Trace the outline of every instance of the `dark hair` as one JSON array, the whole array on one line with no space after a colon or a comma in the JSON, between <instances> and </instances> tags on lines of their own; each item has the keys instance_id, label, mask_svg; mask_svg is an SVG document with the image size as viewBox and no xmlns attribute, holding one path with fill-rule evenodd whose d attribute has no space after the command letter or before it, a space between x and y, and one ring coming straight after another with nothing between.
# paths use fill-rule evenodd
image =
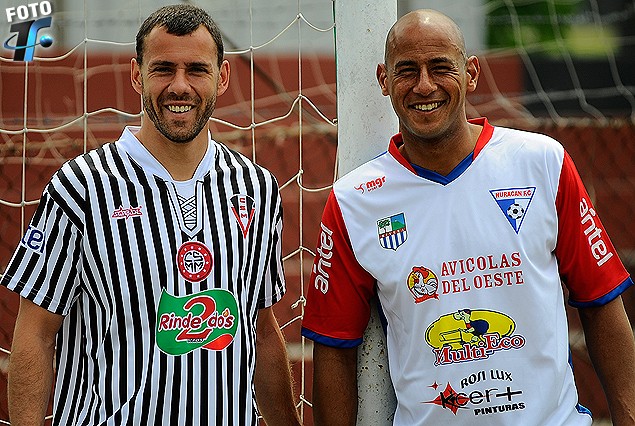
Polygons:
<instances>
[{"instance_id":1,"label":"dark hair","mask_svg":"<svg viewBox=\"0 0 635 426\"><path fill-rule=\"evenodd\" d=\"M222 63L224 56L224 52L222 36L218 27L209 14L204 10L198 7L186 4L176 4L162 7L154 12L144 21L139 30L136 37L136 60L141 65L143 58L145 39L154 27L164 27L168 34L179 36L188 35L195 31L201 24L207 29L214 39L217 49L217 60L219 68Z\"/></svg>"}]
</instances>

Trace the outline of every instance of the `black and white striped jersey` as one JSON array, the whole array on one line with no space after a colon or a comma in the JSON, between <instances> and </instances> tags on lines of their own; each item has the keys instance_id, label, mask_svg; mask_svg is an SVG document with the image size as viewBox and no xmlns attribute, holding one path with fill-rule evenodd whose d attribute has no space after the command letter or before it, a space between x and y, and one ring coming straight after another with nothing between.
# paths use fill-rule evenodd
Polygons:
<instances>
[{"instance_id":1,"label":"black and white striped jersey","mask_svg":"<svg viewBox=\"0 0 635 426\"><path fill-rule=\"evenodd\" d=\"M258 310L273 305L286 291L281 260L282 210L277 182L271 173L210 138L208 150L191 181L177 182L134 136L135 128L126 128L120 139L65 163L46 187L39 206L0 283L53 313L66 315L57 339L57 374L54 398L54 425L150 425L257 425L253 380L255 364L255 329Z\"/></svg>"}]
</instances>

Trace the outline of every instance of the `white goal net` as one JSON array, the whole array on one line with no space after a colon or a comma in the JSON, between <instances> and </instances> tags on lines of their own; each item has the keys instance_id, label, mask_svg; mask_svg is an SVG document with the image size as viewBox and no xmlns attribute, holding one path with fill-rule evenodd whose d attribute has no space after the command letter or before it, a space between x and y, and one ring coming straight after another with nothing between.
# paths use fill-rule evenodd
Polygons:
<instances>
[{"instance_id":1,"label":"white goal net","mask_svg":"<svg viewBox=\"0 0 635 426\"><path fill-rule=\"evenodd\" d=\"M635 211L635 60L632 54L635 42L635 0L393 0L397 16L421 7L437 8L451 16L464 29L468 50L481 58L482 74L477 92L468 98L470 117L487 116L492 123L546 132L560 140L572 154L622 258L631 270L635 270L635 233L631 224ZM288 293L275 309L288 340L299 406L306 425L311 423L311 346L300 337L300 325L322 207L335 177L337 149L357 150L365 141L338 141L338 124L356 120L367 112L363 101L350 108L338 108L337 94L355 89L355 75L336 78L338 63L346 59L335 54L336 37L345 30L335 28L334 4L340 0L203 0L190 2L208 10L221 28L232 73L229 91L219 98L212 126L214 138L240 151L271 170L280 182L285 211L284 254ZM50 15L40 1L37 10L18 0L1 0L0 39L0 275L4 270L34 211L43 188L54 171L66 160L118 137L122 126L139 124L141 101L129 84L130 60L134 55L134 36L140 23L153 9L171 2L72 0L49 0ZM606 404L592 376L584 344L573 329L577 377L589 384L580 396L599 419L607 416ZM0 287L0 371L6 369L18 301L16 296ZM19 28L12 24L48 17L52 21L39 31L33 60L17 60ZM8 424L5 374L0 372L0 423ZM353 3L361 12L381 0L360 0ZM368 57L370 73L383 57ZM387 131L396 132L391 120Z\"/></svg>"}]
</instances>

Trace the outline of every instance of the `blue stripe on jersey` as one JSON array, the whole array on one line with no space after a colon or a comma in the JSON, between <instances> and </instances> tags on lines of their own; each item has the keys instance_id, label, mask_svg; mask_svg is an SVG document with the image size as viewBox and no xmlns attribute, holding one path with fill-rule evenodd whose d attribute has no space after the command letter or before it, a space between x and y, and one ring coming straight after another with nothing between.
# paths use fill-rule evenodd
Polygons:
<instances>
[{"instance_id":1,"label":"blue stripe on jersey","mask_svg":"<svg viewBox=\"0 0 635 426\"><path fill-rule=\"evenodd\" d=\"M586 407L578 403L577 405L576 403L576 408L577 412L582 414L586 414L592 417L592 412Z\"/></svg>"},{"instance_id":2,"label":"blue stripe on jersey","mask_svg":"<svg viewBox=\"0 0 635 426\"><path fill-rule=\"evenodd\" d=\"M582 405L578 402L575 406L576 411L581 414L586 414L592 417L592 412L586 407ZM572 354L571 348L569 346L569 350L568 363L570 367L572 373L573 375L574 370Z\"/></svg>"},{"instance_id":3,"label":"blue stripe on jersey","mask_svg":"<svg viewBox=\"0 0 635 426\"><path fill-rule=\"evenodd\" d=\"M472 164L473 160L473 152L466 157L446 176L440 174L431 170L427 169L411 163L411 165L417 174L419 176L427 179L441 184L446 185L451 182L457 178Z\"/></svg>"},{"instance_id":4,"label":"blue stripe on jersey","mask_svg":"<svg viewBox=\"0 0 635 426\"><path fill-rule=\"evenodd\" d=\"M631 277L626 278L622 283L610 292L603 296L599 298L592 301L586 302L578 302L569 298L568 304L572 306L577 308L594 307L603 306L607 304L619 296L628 288L634 284Z\"/></svg>"},{"instance_id":5,"label":"blue stripe on jersey","mask_svg":"<svg viewBox=\"0 0 635 426\"><path fill-rule=\"evenodd\" d=\"M324 336L302 327L301 331L301 335L307 338L324 345L337 348L353 348L358 346L362 343L363 339L362 338L354 339L340 339Z\"/></svg>"}]
</instances>

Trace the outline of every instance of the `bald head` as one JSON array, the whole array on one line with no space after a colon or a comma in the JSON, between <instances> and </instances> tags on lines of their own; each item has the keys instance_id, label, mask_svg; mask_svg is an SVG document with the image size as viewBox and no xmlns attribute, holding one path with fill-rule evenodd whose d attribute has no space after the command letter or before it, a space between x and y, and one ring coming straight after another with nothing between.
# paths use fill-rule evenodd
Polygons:
<instances>
[{"instance_id":1,"label":"bald head","mask_svg":"<svg viewBox=\"0 0 635 426\"><path fill-rule=\"evenodd\" d=\"M466 118L466 97L469 92L475 91L480 71L479 61L476 56L467 57L463 35L457 24L445 15L433 10L424 9L408 13L398 20L390 30L386 40L385 63L377 65L376 76L384 96L389 96L394 110L399 118L401 132L405 143L442 142L448 137L471 141L470 126Z\"/></svg>"},{"instance_id":2,"label":"bald head","mask_svg":"<svg viewBox=\"0 0 635 426\"><path fill-rule=\"evenodd\" d=\"M412 37L413 34L417 34L421 41L433 36L442 36L447 38L450 44L454 46L464 58L467 58L464 38L462 32L456 23L450 18L440 12L430 9L420 9L408 13L403 16L393 25L388 34L386 40L384 62L388 66L390 59L399 45L400 40L406 35Z\"/></svg>"}]
</instances>

